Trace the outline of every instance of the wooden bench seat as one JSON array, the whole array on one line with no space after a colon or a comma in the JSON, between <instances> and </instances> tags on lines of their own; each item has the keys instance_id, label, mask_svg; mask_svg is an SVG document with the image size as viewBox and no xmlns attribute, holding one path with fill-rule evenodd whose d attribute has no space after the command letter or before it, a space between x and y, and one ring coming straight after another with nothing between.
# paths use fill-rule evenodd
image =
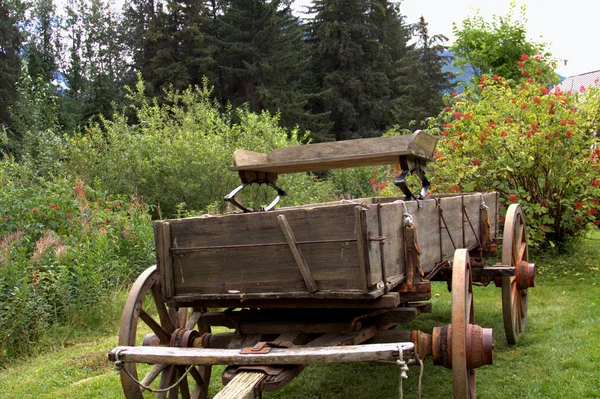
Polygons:
<instances>
[{"instance_id":1,"label":"wooden bench seat","mask_svg":"<svg viewBox=\"0 0 600 399\"><path fill-rule=\"evenodd\" d=\"M426 161L433 160L437 138L419 130L410 135L372 138L320 143L291 147L278 148L268 154L244 150L237 150L234 154L234 166L230 169L234 171L244 171L263 172L276 174L295 173L342 168L391 164L398 164L400 157L407 156Z\"/></svg>"}]
</instances>

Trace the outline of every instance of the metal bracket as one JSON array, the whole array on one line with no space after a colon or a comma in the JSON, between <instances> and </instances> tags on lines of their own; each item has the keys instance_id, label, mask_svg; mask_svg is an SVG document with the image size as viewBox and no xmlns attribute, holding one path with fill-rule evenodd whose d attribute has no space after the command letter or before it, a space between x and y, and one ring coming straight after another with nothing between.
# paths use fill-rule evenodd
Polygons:
<instances>
[{"instance_id":1,"label":"metal bracket","mask_svg":"<svg viewBox=\"0 0 600 399\"><path fill-rule=\"evenodd\" d=\"M237 208L244 212L254 212L258 210L250 210L245 207L237 201L236 196L241 191L246 187L254 183L259 184L266 184L273 188L277 193L276 197L268 206L263 209L257 211L268 211L272 210L275 206L281 199L283 197L287 195L285 191L277 186L273 183L268 181L252 181L254 182L243 183L231 192L224 197L224 201L228 201Z\"/></svg>"},{"instance_id":2,"label":"metal bracket","mask_svg":"<svg viewBox=\"0 0 600 399\"><path fill-rule=\"evenodd\" d=\"M420 159L411 157L400 157L399 161L402 172L397 178L394 183L404 193L406 202L413 199L418 200L422 200L427 198L430 187L430 182L426 179L424 168L425 162ZM422 187L419 195L417 198L410 190L406 182L407 177L412 174L417 175L421 181Z\"/></svg>"},{"instance_id":3,"label":"metal bracket","mask_svg":"<svg viewBox=\"0 0 600 399\"><path fill-rule=\"evenodd\" d=\"M240 352L240 354L266 354L270 352L271 350L271 346L269 346L267 342L258 342L258 343L253 346L254 347L249 347L243 348Z\"/></svg>"}]
</instances>

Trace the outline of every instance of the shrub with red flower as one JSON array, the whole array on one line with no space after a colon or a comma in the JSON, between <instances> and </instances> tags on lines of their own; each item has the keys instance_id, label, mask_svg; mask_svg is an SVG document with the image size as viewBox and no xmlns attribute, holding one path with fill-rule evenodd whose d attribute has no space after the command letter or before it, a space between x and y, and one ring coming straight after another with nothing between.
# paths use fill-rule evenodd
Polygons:
<instances>
[{"instance_id":1,"label":"shrub with red flower","mask_svg":"<svg viewBox=\"0 0 600 399\"><path fill-rule=\"evenodd\" d=\"M483 76L476 87L469 88L458 98L446 97L451 110L440 114L437 130L442 137L438 142L437 151L441 154L434 165L431 180L434 190L441 192L498 191L501 195L502 207L518 202L522 205L526 214L529 233L534 245L550 240L561 241L596 224L599 208L589 200L600 198L600 140L593 132L600 131L600 90L592 86L583 93L576 91L569 93L549 89L553 84L554 74L546 73L552 69L544 58L524 54L516 61L521 69L522 80L505 84L503 77ZM460 114L463 118L449 118ZM454 138L449 140L442 136Z\"/></svg>"}]
</instances>

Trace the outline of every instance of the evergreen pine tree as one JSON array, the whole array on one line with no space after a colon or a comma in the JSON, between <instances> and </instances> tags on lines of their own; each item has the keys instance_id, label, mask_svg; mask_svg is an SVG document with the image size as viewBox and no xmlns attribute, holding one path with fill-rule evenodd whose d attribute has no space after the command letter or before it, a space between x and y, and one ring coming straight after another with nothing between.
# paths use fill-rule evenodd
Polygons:
<instances>
[{"instance_id":1,"label":"evergreen pine tree","mask_svg":"<svg viewBox=\"0 0 600 399\"><path fill-rule=\"evenodd\" d=\"M395 100L400 94L394 83L397 73L396 62L406 54L408 34L396 3L383 0L315 0L310 10L315 16L310 27L309 39L312 46L312 69L321 90L316 94L313 107L330 114L333 127L331 132L335 140L374 136L395 124L394 111Z\"/></svg>"},{"instance_id":2,"label":"evergreen pine tree","mask_svg":"<svg viewBox=\"0 0 600 399\"><path fill-rule=\"evenodd\" d=\"M10 116L8 110L15 101L17 96L16 83L19 78L21 64L20 53L22 43L24 38L19 25L23 20L24 16L24 4L19 0L5 0L0 3L0 125L5 125L9 124Z\"/></svg>"},{"instance_id":3,"label":"evergreen pine tree","mask_svg":"<svg viewBox=\"0 0 600 399\"><path fill-rule=\"evenodd\" d=\"M40 76L47 82L51 82L57 69L57 61L60 49L60 44L59 31L60 23L53 0L34 0L28 16L29 22L28 31L28 39L25 45L25 52L28 63L28 69L31 76L35 78Z\"/></svg>"},{"instance_id":4,"label":"evergreen pine tree","mask_svg":"<svg viewBox=\"0 0 600 399\"><path fill-rule=\"evenodd\" d=\"M444 35L429 36L427 24L422 16L419 21L414 27L414 31L417 41L417 46L409 52L408 56L399 62L401 74L395 81L403 88L405 96L399 98L396 106L400 127L407 127L411 121L415 121L419 124L423 123L426 118L437 115L443 107L443 94L452 88L451 80L455 77L451 72L444 72L443 67L451 62L444 54L448 49L442 44L448 40Z\"/></svg>"},{"instance_id":5,"label":"evergreen pine tree","mask_svg":"<svg viewBox=\"0 0 600 399\"><path fill-rule=\"evenodd\" d=\"M302 129L318 129L327 124L322 115L310 114L308 99L304 86L310 81L309 69L309 54L303 39L304 30L299 21L292 13L290 0L240 0L222 2L223 14L218 18L217 43L219 50L216 57L219 65L219 74L216 86L216 91L223 104L230 103L234 106L248 105L249 109L254 112L265 110L275 113L279 112L281 125L291 128L298 126Z\"/></svg>"}]
</instances>

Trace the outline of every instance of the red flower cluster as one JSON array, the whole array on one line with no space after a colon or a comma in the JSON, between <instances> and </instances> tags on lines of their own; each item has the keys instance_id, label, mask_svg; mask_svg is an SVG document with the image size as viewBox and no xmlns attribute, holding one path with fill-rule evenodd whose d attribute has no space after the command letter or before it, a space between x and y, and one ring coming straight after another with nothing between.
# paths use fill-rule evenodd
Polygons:
<instances>
[{"instance_id":1,"label":"red flower cluster","mask_svg":"<svg viewBox=\"0 0 600 399\"><path fill-rule=\"evenodd\" d=\"M74 189L76 193L76 195L81 196L85 196L85 188L83 187L84 186L76 185Z\"/></svg>"},{"instance_id":2,"label":"red flower cluster","mask_svg":"<svg viewBox=\"0 0 600 399\"><path fill-rule=\"evenodd\" d=\"M584 207L584 203L580 201L579 201L575 203L575 207L576 209L580 209Z\"/></svg>"},{"instance_id":3,"label":"red flower cluster","mask_svg":"<svg viewBox=\"0 0 600 399\"><path fill-rule=\"evenodd\" d=\"M540 90L541 94L545 95L549 93L551 91L547 88L544 87L540 88Z\"/></svg>"},{"instance_id":4,"label":"red flower cluster","mask_svg":"<svg viewBox=\"0 0 600 399\"><path fill-rule=\"evenodd\" d=\"M534 103L538 103L538 105L541 101L540 97L536 96L534 96L533 99Z\"/></svg>"},{"instance_id":5,"label":"red flower cluster","mask_svg":"<svg viewBox=\"0 0 600 399\"><path fill-rule=\"evenodd\" d=\"M522 62L523 61L527 61L529 58L530 57L526 54L522 54L520 58Z\"/></svg>"},{"instance_id":6,"label":"red flower cluster","mask_svg":"<svg viewBox=\"0 0 600 399\"><path fill-rule=\"evenodd\" d=\"M510 196L509 199L512 203L515 203L516 202L518 198L516 194L515 196L514 194Z\"/></svg>"}]
</instances>

